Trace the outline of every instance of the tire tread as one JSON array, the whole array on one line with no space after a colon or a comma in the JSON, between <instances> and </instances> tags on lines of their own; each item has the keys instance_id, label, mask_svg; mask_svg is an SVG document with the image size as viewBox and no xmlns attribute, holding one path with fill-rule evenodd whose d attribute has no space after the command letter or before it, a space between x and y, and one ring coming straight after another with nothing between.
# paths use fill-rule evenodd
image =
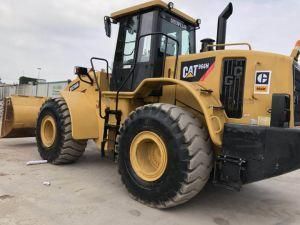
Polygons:
<instances>
[{"instance_id":1,"label":"tire tread","mask_svg":"<svg viewBox=\"0 0 300 225\"><path fill-rule=\"evenodd\" d=\"M46 101L42 106L39 115L46 106L47 108L47 104L54 104L56 109L59 116L60 123L58 125L58 129L60 129L61 133L60 137L61 143L58 150L59 154L51 163L58 165L63 164L69 164L74 162L78 160L83 154L87 145L87 140L74 140L72 137L71 122L70 113L67 104L63 98L53 98ZM45 151L40 146L38 151ZM42 146L42 144L39 145Z\"/></svg>"},{"instance_id":2,"label":"tire tread","mask_svg":"<svg viewBox=\"0 0 300 225\"><path fill-rule=\"evenodd\" d=\"M202 121L190 113L181 108L174 105L161 103L157 103L155 104L147 105L137 108L128 118L120 129L120 135L118 136L118 140L125 130L125 128L135 116L136 114L141 113L145 110L155 110L159 113L162 112L168 116L172 121L171 127L179 127L180 130L184 137L186 145L182 148L187 150L189 158L188 161L188 168L185 172L185 180L180 184L181 186L174 197L166 201L157 203L153 202L146 202L131 194L122 176L123 185L124 184L133 198L138 201L151 207L158 208L170 208L186 202L195 196L203 189L209 178L212 168L213 153L211 147L211 142L205 126ZM121 171L119 171L120 175Z\"/></svg>"}]
</instances>

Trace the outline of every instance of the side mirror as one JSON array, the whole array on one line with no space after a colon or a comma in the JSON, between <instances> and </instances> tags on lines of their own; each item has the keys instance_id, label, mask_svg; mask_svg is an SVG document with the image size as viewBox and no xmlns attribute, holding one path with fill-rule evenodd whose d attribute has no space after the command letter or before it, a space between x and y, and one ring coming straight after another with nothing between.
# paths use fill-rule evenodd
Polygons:
<instances>
[{"instance_id":1,"label":"side mirror","mask_svg":"<svg viewBox=\"0 0 300 225\"><path fill-rule=\"evenodd\" d=\"M106 16L104 18L104 22L106 35L110 38L111 36L111 21L110 17Z\"/></svg>"},{"instance_id":2,"label":"side mirror","mask_svg":"<svg viewBox=\"0 0 300 225\"><path fill-rule=\"evenodd\" d=\"M75 70L74 72L77 76L78 74L79 79L83 82L87 83L91 85L93 85L94 81L93 80L89 74L88 69L84 67L75 67L74 70Z\"/></svg>"},{"instance_id":3,"label":"side mirror","mask_svg":"<svg viewBox=\"0 0 300 225\"><path fill-rule=\"evenodd\" d=\"M74 68L74 71L75 75L81 75L85 76L88 75L88 69L84 67L78 67L78 66Z\"/></svg>"},{"instance_id":4,"label":"side mirror","mask_svg":"<svg viewBox=\"0 0 300 225\"><path fill-rule=\"evenodd\" d=\"M271 121L271 127L288 127L290 119L290 96L287 94L273 94L272 99Z\"/></svg>"}]
</instances>

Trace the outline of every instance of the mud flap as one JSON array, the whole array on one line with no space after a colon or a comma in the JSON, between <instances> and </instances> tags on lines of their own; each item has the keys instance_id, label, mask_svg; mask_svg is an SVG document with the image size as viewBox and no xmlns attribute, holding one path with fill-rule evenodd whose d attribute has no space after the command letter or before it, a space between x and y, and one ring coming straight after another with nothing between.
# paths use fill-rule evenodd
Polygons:
<instances>
[{"instance_id":1,"label":"mud flap","mask_svg":"<svg viewBox=\"0 0 300 225\"><path fill-rule=\"evenodd\" d=\"M215 180L219 183L224 184L237 189L243 184L249 183L277 176L296 170L300 168L300 129L282 128L267 127L240 125L230 124L226 124L224 131L222 152L218 160L217 173Z\"/></svg>"},{"instance_id":2,"label":"mud flap","mask_svg":"<svg viewBox=\"0 0 300 225\"><path fill-rule=\"evenodd\" d=\"M38 113L42 105L46 100L46 98L40 97L16 96L12 96L4 99L4 104L2 120L1 125L1 138L10 138L31 137L35 137L35 130Z\"/></svg>"}]
</instances>

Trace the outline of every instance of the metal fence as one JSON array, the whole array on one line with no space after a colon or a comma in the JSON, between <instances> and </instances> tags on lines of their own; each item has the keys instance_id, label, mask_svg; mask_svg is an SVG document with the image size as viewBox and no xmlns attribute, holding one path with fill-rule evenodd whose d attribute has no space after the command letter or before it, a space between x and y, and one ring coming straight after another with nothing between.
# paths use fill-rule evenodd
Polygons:
<instances>
[{"instance_id":1,"label":"metal fence","mask_svg":"<svg viewBox=\"0 0 300 225\"><path fill-rule=\"evenodd\" d=\"M37 85L28 84L26 85L12 85L0 86L0 101L2 100L6 97L8 97L12 95L35 96L48 97L58 97L61 90L64 89L67 84L68 84L67 81L60 81L62 82L57 82L41 83Z\"/></svg>"},{"instance_id":2,"label":"metal fence","mask_svg":"<svg viewBox=\"0 0 300 225\"><path fill-rule=\"evenodd\" d=\"M1 122L3 114L3 102L4 101L0 100L0 134L1 132Z\"/></svg>"}]
</instances>

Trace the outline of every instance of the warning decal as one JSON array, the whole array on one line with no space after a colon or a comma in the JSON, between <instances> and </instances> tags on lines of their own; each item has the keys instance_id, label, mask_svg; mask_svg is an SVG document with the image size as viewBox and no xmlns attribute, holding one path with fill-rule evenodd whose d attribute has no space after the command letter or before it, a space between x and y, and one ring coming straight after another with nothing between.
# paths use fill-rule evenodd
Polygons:
<instances>
[{"instance_id":1,"label":"warning decal","mask_svg":"<svg viewBox=\"0 0 300 225\"><path fill-rule=\"evenodd\" d=\"M72 91L70 92L74 91L80 87L80 82L79 81L75 83L69 88L69 91Z\"/></svg>"},{"instance_id":2,"label":"warning decal","mask_svg":"<svg viewBox=\"0 0 300 225\"><path fill-rule=\"evenodd\" d=\"M272 72L270 71L256 71L255 76L254 93L257 94L269 94L270 91L271 77Z\"/></svg>"}]
</instances>

